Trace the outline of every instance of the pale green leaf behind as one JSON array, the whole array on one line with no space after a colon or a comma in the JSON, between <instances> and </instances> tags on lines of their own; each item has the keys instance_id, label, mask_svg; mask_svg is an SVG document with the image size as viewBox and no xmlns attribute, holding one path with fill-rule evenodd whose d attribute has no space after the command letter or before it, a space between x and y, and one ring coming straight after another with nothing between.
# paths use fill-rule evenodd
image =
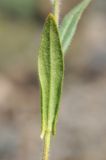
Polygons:
<instances>
[{"instance_id":1,"label":"pale green leaf behind","mask_svg":"<svg viewBox=\"0 0 106 160\"><path fill-rule=\"evenodd\" d=\"M79 20L80 20L82 14L87 7L91 1L92 0L84 0L81 2L73 9L67 14L63 20L63 21L60 27L60 38L62 46L63 51L64 55L67 50L72 41L72 40L77 28Z\"/></svg>"}]
</instances>

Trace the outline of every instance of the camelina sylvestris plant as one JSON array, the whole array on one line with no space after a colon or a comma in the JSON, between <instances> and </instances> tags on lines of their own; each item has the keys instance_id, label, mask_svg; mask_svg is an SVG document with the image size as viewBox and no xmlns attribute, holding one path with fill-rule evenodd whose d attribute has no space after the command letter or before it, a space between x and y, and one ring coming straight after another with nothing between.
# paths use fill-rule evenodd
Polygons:
<instances>
[{"instance_id":1,"label":"camelina sylvestris plant","mask_svg":"<svg viewBox=\"0 0 106 160\"><path fill-rule=\"evenodd\" d=\"M42 124L41 139L44 139L43 158L43 160L48 160L49 158L50 140L52 135L55 135L56 131L56 122L57 122L59 106L61 94L64 75L64 56L72 40L77 28L78 23L84 11L87 7L91 1L92 0L83 0L65 16L61 24L59 24L60 4L60 0L50 0L52 5L53 12L49 14L45 22L45 23L42 35L41 42L38 59L38 65L39 75L41 90L41 112Z\"/></svg>"}]
</instances>

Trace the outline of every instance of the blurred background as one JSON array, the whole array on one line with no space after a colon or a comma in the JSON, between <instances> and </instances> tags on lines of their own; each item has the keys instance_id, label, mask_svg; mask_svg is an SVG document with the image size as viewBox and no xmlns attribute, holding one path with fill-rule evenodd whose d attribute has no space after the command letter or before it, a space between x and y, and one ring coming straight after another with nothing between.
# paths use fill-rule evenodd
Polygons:
<instances>
[{"instance_id":1,"label":"blurred background","mask_svg":"<svg viewBox=\"0 0 106 160\"><path fill-rule=\"evenodd\" d=\"M0 160L41 160L42 144L40 137L40 117L39 94L39 85L37 69L37 57L41 34L45 18L51 9L49 0L0 0ZM106 160L106 0L92 0L92 2L81 19L78 29L71 46L65 58L65 75L61 106L58 124L57 135L53 139L51 153L51 160ZM61 14L60 23L62 18L79 0L63 0L63 4L61 6Z\"/></svg>"}]
</instances>

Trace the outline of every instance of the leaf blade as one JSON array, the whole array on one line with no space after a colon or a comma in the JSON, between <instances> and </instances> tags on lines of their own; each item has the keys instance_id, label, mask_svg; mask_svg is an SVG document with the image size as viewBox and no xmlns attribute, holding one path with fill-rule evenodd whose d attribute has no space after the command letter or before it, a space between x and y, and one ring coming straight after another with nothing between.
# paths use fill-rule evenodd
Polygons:
<instances>
[{"instance_id":1,"label":"leaf blade","mask_svg":"<svg viewBox=\"0 0 106 160\"><path fill-rule=\"evenodd\" d=\"M41 85L42 95L42 104L41 108L42 112L42 137L44 136L46 131L49 131L53 133L54 129L56 125L57 116L58 112L59 104L61 93L62 84L63 76L63 56L60 43L59 35L56 23L53 15L50 14L47 19L44 27L39 54L38 60L39 76L40 81Z\"/></svg>"},{"instance_id":2,"label":"leaf blade","mask_svg":"<svg viewBox=\"0 0 106 160\"><path fill-rule=\"evenodd\" d=\"M83 13L91 1L92 0L84 0L81 2L68 13L63 20L63 21L60 27L60 38L62 46L63 51L64 55L67 50L70 44L71 43L77 28L78 24L79 21Z\"/></svg>"},{"instance_id":3,"label":"leaf blade","mask_svg":"<svg viewBox=\"0 0 106 160\"><path fill-rule=\"evenodd\" d=\"M39 77L41 88L41 120L42 126L41 131L42 129L41 138L43 138L44 137L45 131L47 127L47 118L48 106L47 102L49 101L49 96L48 98L49 92L48 86L49 82L49 77L50 73L49 70L50 66L48 58L48 53L50 49L49 46L49 38L50 40L49 33L49 29L48 29L50 25L49 21L47 19L46 21L43 32L41 42L40 51L39 49L38 63ZM45 55L43 58L42 53L45 53ZM42 84L46 83L45 84L45 85Z\"/></svg>"}]
</instances>

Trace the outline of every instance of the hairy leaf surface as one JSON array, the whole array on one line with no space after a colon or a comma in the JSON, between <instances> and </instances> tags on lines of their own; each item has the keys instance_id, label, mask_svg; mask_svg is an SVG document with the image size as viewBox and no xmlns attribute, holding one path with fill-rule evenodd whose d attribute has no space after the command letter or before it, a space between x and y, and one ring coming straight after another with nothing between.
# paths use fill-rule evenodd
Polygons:
<instances>
[{"instance_id":1,"label":"hairy leaf surface","mask_svg":"<svg viewBox=\"0 0 106 160\"><path fill-rule=\"evenodd\" d=\"M80 19L82 14L91 1L92 0L84 0L79 4L67 14L63 20L63 21L60 27L60 38L62 46L63 53L65 53L67 50L69 46L72 41L74 35L76 31L78 23Z\"/></svg>"},{"instance_id":2,"label":"hairy leaf surface","mask_svg":"<svg viewBox=\"0 0 106 160\"><path fill-rule=\"evenodd\" d=\"M39 75L41 87L41 102L42 120L42 135L41 133L42 139L45 134L45 132L52 132L54 135L57 116L59 105L60 98L61 94L62 83L63 77L63 56L60 43L59 35L57 27L54 16L51 14L50 14L47 19L45 23L44 28L42 35L41 43L38 60Z\"/></svg>"}]
</instances>

